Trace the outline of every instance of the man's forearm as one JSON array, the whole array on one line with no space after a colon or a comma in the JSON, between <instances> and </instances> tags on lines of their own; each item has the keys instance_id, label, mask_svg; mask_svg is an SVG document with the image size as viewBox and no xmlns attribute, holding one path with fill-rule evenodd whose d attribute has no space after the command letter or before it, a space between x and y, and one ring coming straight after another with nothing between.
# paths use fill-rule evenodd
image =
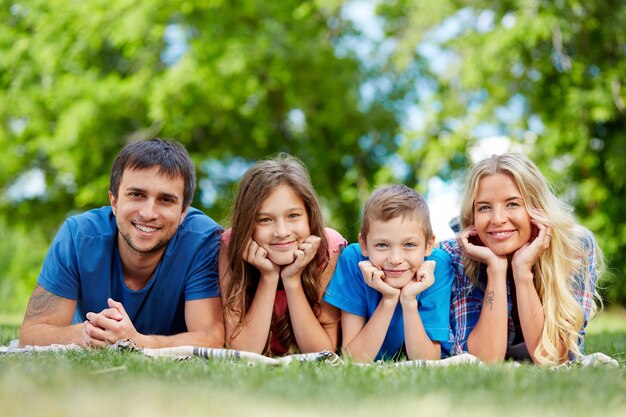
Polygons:
<instances>
[{"instance_id":1,"label":"man's forearm","mask_svg":"<svg viewBox=\"0 0 626 417\"><path fill-rule=\"evenodd\" d=\"M48 324L40 323L38 324L24 324L20 330L19 343L20 347L29 346L45 346L55 344L63 344L61 345L75 344L84 347L83 339L84 323L65 326L59 326Z\"/></svg>"},{"instance_id":2,"label":"man's forearm","mask_svg":"<svg viewBox=\"0 0 626 417\"><path fill-rule=\"evenodd\" d=\"M223 332L215 331L192 331L169 336L151 335L139 335L135 342L138 346L148 348L159 348L181 346L194 346L212 348L224 348L224 336Z\"/></svg>"}]
</instances>

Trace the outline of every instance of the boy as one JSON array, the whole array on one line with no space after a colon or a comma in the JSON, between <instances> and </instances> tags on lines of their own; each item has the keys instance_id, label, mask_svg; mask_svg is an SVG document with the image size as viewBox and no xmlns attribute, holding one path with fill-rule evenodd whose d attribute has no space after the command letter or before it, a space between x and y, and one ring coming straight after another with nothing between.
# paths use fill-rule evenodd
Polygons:
<instances>
[{"instance_id":1,"label":"boy","mask_svg":"<svg viewBox=\"0 0 626 417\"><path fill-rule=\"evenodd\" d=\"M352 244L342 252L325 296L324 300L342 310L343 352L357 362L369 362L373 360L397 358L405 353L410 360L425 359L439 359L441 354L440 342L448 340L451 285L453 273L448 255L440 249L433 249L434 239L427 206L422 196L404 185L394 185L375 190L366 203L358 244Z\"/></svg>"}]
</instances>

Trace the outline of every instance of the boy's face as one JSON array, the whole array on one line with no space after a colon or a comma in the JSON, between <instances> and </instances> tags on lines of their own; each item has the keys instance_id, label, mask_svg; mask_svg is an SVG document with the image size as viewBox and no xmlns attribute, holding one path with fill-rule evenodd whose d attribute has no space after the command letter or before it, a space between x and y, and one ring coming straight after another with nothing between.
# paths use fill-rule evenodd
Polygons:
<instances>
[{"instance_id":1,"label":"boy's face","mask_svg":"<svg viewBox=\"0 0 626 417\"><path fill-rule=\"evenodd\" d=\"M424 257L430 255L434 241L434 235L427 242L422 226L416 218L406 218L398 217L385 222L372 220L367 236L359 235L359 242L363 255L368 257L373 265L384 273L384 281L394 288L401 289L414 278L418 269L424 261Z\"/></svg>"}]
</instances>

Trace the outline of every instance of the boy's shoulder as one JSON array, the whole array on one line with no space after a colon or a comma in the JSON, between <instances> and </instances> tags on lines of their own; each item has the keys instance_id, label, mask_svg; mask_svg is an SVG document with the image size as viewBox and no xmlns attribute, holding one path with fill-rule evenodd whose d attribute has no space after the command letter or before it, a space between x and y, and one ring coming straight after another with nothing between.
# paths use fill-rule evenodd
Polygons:
<instances>
[{"instance_id":1,"label":"boy's shoulder","mask_svg":"<svg viewBox=\"0 0 626 417\"><path fill-rule=\"evenodd\" d=\"M351 244L350 244L342 251L341 256L345 259L354 259L355 261L359 262L366 259L366 257L362 254L359 243L353 243Z\"/></svg>"},{"instance_id":2,"label":"boy's shoulder","mask_svg":"<svg viewBox=\"0 0 626 417\"><path fill-rule=\"evenodd\" d=\"M449 260L450 258L447 252L437 247L434 247L430 255L425 258L428 260L436 260L434 261L441 260Z\"/></svg>"}]
</instances>

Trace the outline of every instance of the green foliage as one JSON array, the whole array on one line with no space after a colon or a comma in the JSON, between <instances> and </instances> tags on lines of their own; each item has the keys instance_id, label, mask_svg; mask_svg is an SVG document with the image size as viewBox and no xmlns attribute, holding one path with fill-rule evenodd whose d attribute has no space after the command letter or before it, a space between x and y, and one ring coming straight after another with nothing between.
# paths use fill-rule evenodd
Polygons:
<instances>
[{"instance_id":1,"label":"green foliage","mask_svg":"<svg viewBox=\"0 0 626 417\"><path fill-rule=\"evenodd\" d=\"M27 230L21 228L10 228L5 220L0 218L0 263L0 270L3 274L0 280L0 299L2 303L0 309L1 313L17 313L22 314L26 307L26 301L34 287L49 243L49 238L35 228Z\"/></svg>"},{"instance_id":2,"label":"green foliage","mask_svg":"<svg viewBox=\"0 0 626 417\"><path fill-rule=\"evenodd\" d=\"M197 165L200 188L193 204L226 225L234 188L245 165L283 150L305 161L325 208L327 222L353 241L357 238L361 205L374 185L400 181L425 193L428 180L436 174L447 180L461 180L470 162L467 151L487 133L509 136L536 160L586 225L596 234L609 262L613 281L604 282L608 299L626 304L626 259L626 225L623 207L626 178L621 171L626 151L625 89L626 9L620 1L456 0L380 0L378 10L386 25L383 40L369 39L370 53L358 52L349 45L366 39L342 14L343 1L331 0L263 2L252 0L163 1L97 0L87 2L54 0L0 1L0 217L6 219L2 233L17 243L1 250L0 289L10 303L25 303L23 286L31 286L46 246L65 216L109 203L106 192L111 161L125 143L154 136L175 138L185 144ZM43 172L47 189L43 195L16 197L14 192L28 172ZM402 130L412 105L420 112L419 121Z\"/></svg>"},{"instance_id":3,"label":"green foliage","mask_svg":"<svg viewBox=\"0 0 626 417\"><path fill-rule=\"evenodd\" d=\"M372 75L363 71L355 53L348 48L335 52L343 37L359 34L340 14L342 2L321 0L268 2L251 1L160 1L99 0L87 2L2 0L0 7L0 149L0 215L11 215L11 227L29 228L51 237L67 215L107 204L108 175L114 156L128 142L156 136L177 139L187 147L197 165L201 188L193 204L227 225L234 187L242 171L223 178L207 174L206 162L218 162L226 171L236 161L249 163L282 151L298 156L309 166L314 184L326 208L327 222L355 240L360 207L385 159L379 156L393 154L399 123L392 109L385 102L403 94L394 87L366 105L360 101L360 86ZM46 185L45 194L18 198L10 196L27 172L43 172ZM16 249L6 253L17 261L29 261L29 254ZM215 199L202 195L209 189L218 192ZM367 137L368 149L361 148L362 139Z\"/></svg>"},{"instance_id":4,"label":"green foliage","mask_svg":"<svg viewBox=\"0 0 626 417\"><path fill-rule=\"evenodd\" d=\"M334 50L341 37L357 33L340 15L341 2L325 1L240 2L128 1L65 2L58 1L4 2L0 35L0 146L4 149L0 161L0 182L7 188L29 169L38 168L44 171L48 190L44 198L16 202L4 197L0 202L0 212L19 210L18 222L37 216L48 231L54 230L70 210L83 210L107 203L106 190L110 165L116 153L126 142L154 136L173 137L185 144L199 166L199 180L210 179L202 169L203 160L219 160L227 167L236 156L250 162L281 151L295 154L308 164L318 191L325 198L333 224L350 236L356 234L353 219L358 218L361 200L344 189L356 187L367 192L383 160L360 149L359 140L366 135L387 154L393 153L398 123L393 113L380 103L388 98L382 95L369 107L359 102L359 88L367 76L360 71L360 63L348 49L341 57ZM218 219L225 219L232 195L232 182L219 186L217 200L202 208ZM343 180L345 170L353 171L359 182ZM194 205L201 206L206 201L198 198Z\"/></svg>"},{"instance_id":5,"label":"green foliage","mask_svg":"<svg viewBox=\"0 0 626 417\"><path fill-rule=\"evenodd\" d=\"M398 152L412 168L411 175L424 179L436 174L446 178L459 178L470 163L467 150L484 136L505 134L534 159L557 187L557 191L573 205L580 220L595 233L609 261L609 278L603 283L609 300L626 303L626 260L622 255L626 249L626 227L624 205L626 198L626 178L622 171L626 155L626 11L622 1L566 1L553 2L529 0L494 1L490 0L458 1L395 0L381 2L378 12L387 18L386 34L399 45L393 59L399 62L433 60L423 73L421 83L429 86L422 94L420 106L425 112L423 127L407 134ZM424 45L436 50L436 54L425 53Z\"/></svg>"}]
</instances>

